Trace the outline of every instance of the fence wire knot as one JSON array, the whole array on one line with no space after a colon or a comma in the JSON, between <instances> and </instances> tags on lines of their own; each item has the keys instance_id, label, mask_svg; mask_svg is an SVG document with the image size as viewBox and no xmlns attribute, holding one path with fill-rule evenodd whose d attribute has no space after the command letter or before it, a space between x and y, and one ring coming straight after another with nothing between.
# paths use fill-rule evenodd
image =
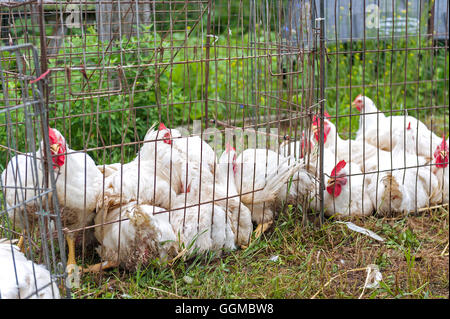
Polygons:
<instances>
[{"instance_id":1,"label":"fence wire knot","mask_svg":"<svg viewBox=\"0 0 450 319\"><path fill-rule=\"evenodd\" d=\"M31 81L28 83L32 84L37 82L45 78L51 71L51 69L48 69L47 71L42 74L37 78L33 80L29 80Z\"/></svg>"}]
</instances>

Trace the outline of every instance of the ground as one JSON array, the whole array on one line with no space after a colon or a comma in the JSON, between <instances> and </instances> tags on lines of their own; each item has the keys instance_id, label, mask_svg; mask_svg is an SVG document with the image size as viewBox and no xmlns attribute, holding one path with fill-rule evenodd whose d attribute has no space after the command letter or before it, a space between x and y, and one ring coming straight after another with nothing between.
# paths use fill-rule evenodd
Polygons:
<instances>
[{"instance_id":1,"label":"ground","mask_svg":"<svg viewBox=\"0 0 450 319\"><path fill-rule=\"evenodd\" d=\"M78 298L313 298L449 298L449 209L440 208L413 216L380 219L374 216L359 220L352 220L356 224L371 230L384 238L386 242L379 242L367 236L348 229L346 225L327 219L321 226L317 219L304 221L300 213L282 213L272 228L259 239L252 242L248 249L226 252L219 258L211 254L186 261L178 261L171 267L160 267L153 265L139 271L131 273L117 269L94 275L83 275L80 289L72 289L72 296ZM377 264L382 274L382 281L377 289L363 289L367 274L365 268L368 264Z\"/></svg>"}]
</instances>

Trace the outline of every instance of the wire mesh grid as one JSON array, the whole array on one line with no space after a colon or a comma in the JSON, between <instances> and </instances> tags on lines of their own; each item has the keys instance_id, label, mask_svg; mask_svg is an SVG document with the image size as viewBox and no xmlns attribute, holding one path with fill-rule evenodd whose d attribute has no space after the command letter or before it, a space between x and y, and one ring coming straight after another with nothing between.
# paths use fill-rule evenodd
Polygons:
<instances>
[{"instance_id":1,"label":"wire mesh grid","mask_svg":"<svg viewBox=\"0 0 450 319\"><path fill-rule=\"evenodd\" d=\"M2 56L2 65L0 65L0 75L6 106L0 110L3 125L5 129L6 145L2 145L5 151L6 159L10 159L6 168L1 174L1 187L2 191L1 204L0 244L1 274L0 298L60 298L59 284L64 281L65 254L58 203L56 197L52 195L55 188L55 180L51 163L48 138L42 142L36 150L35 139L44 136L48 136L41 84L34 81L33 73L39 76L40 72L37 50L30 43L0 48ZM21 90L20 100L9 99L8 84L12 77ZM3 71L3 57L8 57L8 71ZM19 244L14 245L16 235L22 235ZM9 107L10 100L15 100L16 103ZM28 52L29 60L25 57L24 52ZM16 124L19 119L23 124ZM23 231L18 234L18 228Z\"/></svg>"},{"instance_id":2,"label":"wire mesh grid","mask_svg":"<svg viewBox=\"0 0 450 319\"><path fill-rule=\"evenodd\" d=\"M327 170L333 175L333 169L341 159L347 161L346 174L353 177L348 179L348 188L352 191L347 196L350 202L355 191L355 201L368 208L355 206L356 211L362 210L369 214L374 210L381 216L420 212L442 204L448 206L448 1L367 1L355 3L351 1L336 1L323 11L325 17L331 20L326 31L327 55L325 94L331 119L335 119L335 125L326 120L324 134L330 131L331 141L330 156L334 155L335 162ZM333 184L335 178L327 176L328 182Z\"/></svg>"},{"instance_id":3,"label":"wire mesh grid","mask_svg":"<svg viewBox=\"0 0 450 319\"><path fill-rule=\"evenodd\" d=\"M358 216L376 213L380 215L417 211L448 203L448 146L438 136L448 136L448 5L437 1L285 1L273 0L244 2L240 1L9 1L0 1L2 20L1 40L5 46L32 42L40 51L40 82L48 116L48 123L61 145L52 153L57 169L56 187L65 235L75 239L75 248L69 247L68 264L82 264L88 272L118 266L129 269L159 261L170 262L205 251L248 247L255 222L259 233L266 230L280 212L299 213L299 222L307 222L310 216ZM20 103L23 96L18 81L4 65L3 75L8 83L3 99L8 108ZM18 127L25 124L18 116L12 123ZM5 156L0 163L4 169L10 158ZM2 57L2 64L12 60ZM83 216L73 221L73 215Z\"/></svg>"}]
</instances>

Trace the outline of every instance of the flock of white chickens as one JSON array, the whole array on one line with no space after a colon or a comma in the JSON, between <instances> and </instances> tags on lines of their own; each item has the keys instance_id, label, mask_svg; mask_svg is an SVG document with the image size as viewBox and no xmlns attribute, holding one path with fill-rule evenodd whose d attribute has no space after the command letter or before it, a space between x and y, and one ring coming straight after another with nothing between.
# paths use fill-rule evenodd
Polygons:
<instances>
[{"instance_id":1,"label":"flock of white chickens","mask_svg":"<svg viewBox=\"0 0 450 319\"><path fill-rule=\"evenodd\" d=\"M162 124L148 130L141 148L134 160L125 164L97 165L87 153L71 150L58 130L49 128L49 138L56 181L56 194L60 206L63 225L69 229L66 239L68 244L68 264L75 264L75 242L80 229L95 224L95 236L99 244L97 251L104 263L91 266L84 270L91 271L120 266L132 270L155 259L169 262L198 253L249 246L254 222L258 225L255 231L257 236L268 228L282 205L298 203L299 198L311 198L311 208L319 209L318 156L317 148L320 132L318 121L314 119L311 139L306 140L304 132L300 141L282 144L278 152L266 149L247 149L238 155L230 144L219 158L211 147L197 136L183 138L177 129L169 129ZM376 212L380 214L409 211L448 202L448 142L436 136L421 122L410 116L387 117L379 112L369 98L359 95L352 104L361 112L360 127L355 140L344 140L339 137L333 124L328 120L324 120L324 170L326 186L323 203L326 215L363 216ZM29 154L14 156L1 175L7 207L17 207L8 211L16 227L23 229L24 217L32 223L38 208L33 201L23 202L34 195L35 177L30 178L30 171L38 171L37 180L42 181L41 142L37 157L38 169L34 168ZM0 272L16 278L12 263L2 261L16 255L15 262L29 262L16 247L8 243L0 243ZM0 280L0 296L23 297L22 286L29 283L18 267L16 283L5 287ZM36 289L48 285L33 297L51 297L48 284L50 275L42 266L39 271L46 272L40 277L48 279L32 283ZM27 187L20 196L13 190L18 184Z\"/></svg>"}]
</instances>

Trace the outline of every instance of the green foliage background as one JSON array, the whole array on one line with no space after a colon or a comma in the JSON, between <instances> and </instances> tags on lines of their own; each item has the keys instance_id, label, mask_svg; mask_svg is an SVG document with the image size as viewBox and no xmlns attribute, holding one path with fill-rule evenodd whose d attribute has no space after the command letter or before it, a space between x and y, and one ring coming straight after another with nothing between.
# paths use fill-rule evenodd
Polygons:
<instances>
[{"instance_id":1,"label":"green foliage background","mask_svg":"<svg viewBox=\"0 0 450 319\"><path fill-rule=\"evenodd\" d=\"M191 29L191 25L175 22L173 29L180 30L162 38L164 28L156 33L153 25L141 26L140 35L113 40L112 46L99 42L98 31L93 24L82 29L70 29L56 58L50 58L48 68L55 70L49 77L49 111L50 125L59 129L66 137L72 149L95 149L89 152L98 164L127 161L134 157L139 147L134 142L141 141L149 127L155 122L163 121L169 127L191 124L193 120L205 119L205 105L204 101L206 65L204 61L206 53L206 15L200 25ZM358 126L358 112L350 107L352 101L360 92L371 97L381 110L388 112L392 110L410 109L409 114L418 117L439 134L448 133L448 68L449 64L448 45L428 37L409 36L408 38L327 43L326 75L326 110L333 116L339 131L345 137L352 137ZM304 73L281 78L269 75L269 70L281 72L287 63L274 56L269 59L263 57L271 46L266 39L280 39L274 25L269 34L264 33L265 28L258 23L250 32L247 10L241 11L239 2L231 2L229 7L216 5L212 21L214 37L209 38L211 44L208 87L209 109L208 117L226 121L266 113L277 114L302 103L303 93L288 94L287 86L290 80L300 89ZM19 151L28 151L24 138L23 111L11 112ZM22 89L20 81L9 80L5 91L19 103ZM15 58L2 55L2 67L6 70L16 70ZM7 145L5 126L0 131L0 145ZM279 99L268 98L262 92L267 90L276 91ZM6 165L6 153L3 149L0 155L0 170ZM314 69L314 78L319 79L319 64ZM69 78L65 66L73 67ZM4 100L3 87L0 93L0 100ZM111 147L123 143L132 145Z\"/></svg>"}]
</instances>

